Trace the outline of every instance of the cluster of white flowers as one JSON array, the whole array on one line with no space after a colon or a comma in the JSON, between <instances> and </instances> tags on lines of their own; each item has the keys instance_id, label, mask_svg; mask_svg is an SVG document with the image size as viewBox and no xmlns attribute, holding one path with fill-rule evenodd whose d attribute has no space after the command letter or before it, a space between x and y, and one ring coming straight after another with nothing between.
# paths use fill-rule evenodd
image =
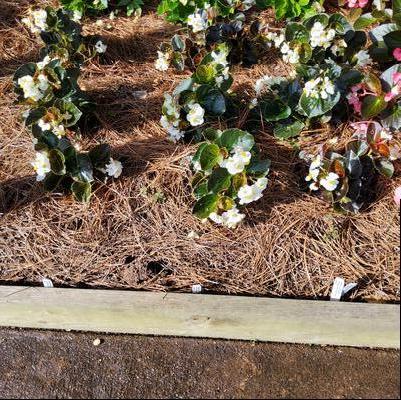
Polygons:
<instances>
[{"instance_id":1,"label":"cluster of white flowers","mask_svg":"<svg viewBox=\"0 0 401 400\"><path fill-rule=\"evenodd\" d=\"M106 168L101 170L101 171L111 177L117 178L121 175L122 171L122 163L119 161L112 158L110 158L109 163L104 167Z\"/></svg>"},{"instance_id":2,"label":"cluster of white flowers","mask_svg":"<svg viewBox=\"0 0 401 400\"><path fill-rule=\"evenodd\" d=\"M42 70L52 61L54 60L48 56L44 56L46 57L40 62L39 62L36 64L39 70Z\"/></svg>"},{"instance_id":3,"label":"cluster of white flowers","mask_svg":"<svg viewBox=\"0 0 401 400\"><path fill-rule=\"evenodd\" d=\"M214 51L211 54L213 61L213 62L216 66L219 65L223 66L224 68L221 72L221 74L216 77L215 80L218 87L221 87L222 83L228 79L229 79L229 69L227 57L228 57L228 50L226 49L220 49L218 52Z\"/></svg>"},{"instance_id":4,"label":"cluster of white flowers","mask_svg":"<svg viewBox=\"0 0 401 400\"><path fill-rule=\"evenodd\" d=\"M189 111L186 117L187 121L192 125L190 126L198 126L203 124L204 122L204 117L205 111L200 104L196 103L193 103L188 105L189 109Z\"/></svg>"},{"instance_id":5,"label":"cluster of white flowers","mask_svg":"<svg viewBox=\"0 0 401 400\"><path fill-rule=\"evenodd\" d=\"M346 47L347 49L347 44L344 39L338 39L337 41L336 39L330 48L331 53L336 56L340 56L344 55L345 49Z\"/></svg>"},{"instance_id":6,"label":"cluster of white flowers","mask_svg":"<svg viewBox=\"0 0 401 400\"><path fill-rule=\"evenodd\" d=\"M312 162L310 166L308 176L304 179L308 182L311 182L309 186L310 190L316 191L319 189L319 185L323 186L327 191L334 191L338 187L339 181L339 177L336 173L330 172L321 176L321 168L323 164L322 160L319 154Z\"/></svg>"},{"instance_id":7,"label":"cluster of white flowers","mask_svg":"<svg viewBox=\"0 0 401 400\"><path fill-rule=\"evenodd\" d=\"M331 45L336 33L334 29L329 29L325 30L325 27L319 22L315 22L310 32L310 44L312 48L318 47L322 47L326 49L331 46Z\"/></svg>"},{"instance_id":8,"label":"cluster of white flowers","mask_svg":"<svg viewBox=\"0 0 401 400\"><path fill-rule=\"evenodd\" d=\"M209 215L209 219L210 219L214 222L225 226L229 228L236 228L237 225L244 219L245 215L240 213L236 206L224 212L220 215L214 212Z\"/></svg>"},{"instance_id":9,"label":"cluster of white flowers","mask_svg":"<svg viewBox=\"0 0 401 400\"><path fill-rule=\"evenodd\" d=\"M168 52L164 53L160 51L157 51L158 57L155 62L155 68L158 70L163 72L168 70L170 63L169 61L170 57L169 53Z\"/></svg>"},{"instance_id":10,"label":"cluster of white flowers","mask_svg":"<svg viewBox=\"0 0 401 400\"><path fill-rule=\"evenodd\" d=\"M48 26L47 23L47 13L46 11L42 9L37 9L39 10L33 10L28 17L23 18L21 21L23 23L31 30L31 32L36 34L46 30Z\"/></svg>"},{"instance_id":11,"label":"cluster of white flowers","mask_svg":"<svg viewBox=\"0 0 401 400\"><path fill-rule=\"evenodd\" d=\"M267 89L268 91L274 82L275 84L275 79L267 75L265 75L257 80L255 83L254 87L256 94L257 97L261 97L259 96L264 93Z\"/></svg>"},{"instance_id":12,"label":"cluster of white flowers","mask_svg":"<svg viewBox=\"0 0 401 400\"><path fill-rule=\"evenodd\" d=\"M162 115L160 122L161 126L168 132L170 140L176 142L184 136L184 132L179 129L180 118L180 114L179 107L172 98L169 94L164 94L165 100L163 106L165 109L165 114L167 115Z\"/></svg>"},{"instance_id":13,"label":"cluster of white flowers","mask_svg":"<svg viewBox=\"0 0 401 400\"><path fill-rule=\"evenodd\" d=\"M51 170L50 161L46 152L44 151L39 151L41 152L36 152L35 160L31 162L31 164L37 174L36 180L41 181L45 179L46 174L50 172Z\"/></svg>"},{"instance_id":14,"label":"cluster of white flowers","mask_svg":"<svg viewBox=\"0 0 401 400\"><path fill-rule=\"evenodd\" d=\"M260 178L252 185L247 184L241 187L238 192L239 204L243 205L244 204L248 204L255 201L259 200L263 196L262 192L266 189L268 181L266 177Z\"/></svg>"},{"instance_id":15,"label":"cluster of white flowers","mask_svg":"<svg viewBox=\"0 0 401 400\"><path fill-rule=\"evenodd\" d=\"M63 125L55 123L54 121L49 122L45 122L42 118L37 123L43 132L46 131L50 131L54 133L59 139L63 136L65 135L65 129Z\"/></svg>"},{"instance_id":16,"label":"cluster of white flowers","mask_svg":"<svg viewBox=\"0 0 401 400\"><path fill-rule=\"evenodd\" d=\"M100 40L95 44L95 49L97 53L105 53L107 49L107 45L105 44Z\"/></svg>"},{"instance_id":17,"label":"cluster of white flowers","mask_svg":"<svg viewBox=\"0 0 401 400\"><path fill-rule=\"evenodd\" d=\"M307 97L326 99L331 95L335 95L335 87L332 81L327 77L323 78L319 77L306 82L304 87L304 91Z\"/></svg>"},{"instance_id":18,"label":"cluster of white flowers","mask_svg":"<svg viewBox=\"0 0 401 400\"><path fill-rule=\"evenodd\" d=\"M295 64L299 63L300 57L300 56L297 49L291 49L288 44L287 42L284 42L280 49L280 50L283 55L282 57L284 62L288 63Z\"/></svg>"},{"instance_id":19,"label":"cluster of white flowers","mask_svg":"<svg viewBox=\"0 0 401 400\"><path fill-rule=\"evenodd\" d=\"M18 86L23 90L24 96L26 99L30 99L37 102L43 98L50 85L47 76L42 73L35 78L29 75L26 75L18 79L17 82Z\"/></svg>"},{"instance_id":20,"label":"cluster of white flowers","mask_svg":"<svg viewBox=\"0 0 401 400\"><path fill-rule=\"evenodd\" d=\"M206 10L199 10L195 12L195 13L188 16L187 23L191 28L194 33L196 33L201 32L206 30L208 26L208 16ZM205 5L205 9L209 8L211 6L209 5Z\"/></svg>"},{"instance_id":21,"label":"cluster of white flowers","mask_svg":"<svg viewBox=\"0 0 401 400\"><path fill-rule=\"evenodd\" d=\"M226 159L221 160L219 164L221 168L226 168L231 175L235 175L242 172L245 168L250 162L251 158L251 153L238 146L233 151L231 156Z\"/></svg>"}]
</instances>

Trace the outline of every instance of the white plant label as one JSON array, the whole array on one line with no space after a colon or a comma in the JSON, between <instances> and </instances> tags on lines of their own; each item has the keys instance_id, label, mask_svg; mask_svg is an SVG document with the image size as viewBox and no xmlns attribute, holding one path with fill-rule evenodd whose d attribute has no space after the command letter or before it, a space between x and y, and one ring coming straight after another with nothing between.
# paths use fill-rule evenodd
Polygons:
<instances>
[{"instance_id":1,"label":"white plant label","mask_svg":"<svg viewBox=\"0 0 401 400\"><path fill-rule=\"evenodd\" d=\"M330 297L331 302L332 301L338 301L340 300L343 293L344 285L345 284L344 279L337 277L336 277L334 281Z\"/></svg>"}]
</instances>

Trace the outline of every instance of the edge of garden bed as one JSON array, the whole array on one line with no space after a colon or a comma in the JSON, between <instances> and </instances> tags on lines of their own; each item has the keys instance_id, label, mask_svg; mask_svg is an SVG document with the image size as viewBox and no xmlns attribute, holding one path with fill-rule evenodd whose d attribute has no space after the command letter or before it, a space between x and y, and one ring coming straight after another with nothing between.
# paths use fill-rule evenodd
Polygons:
<instances>
[{"instance_id":1,"label":"edge of garden bed","mask_svg":"<svg viewBox=\"0 0 401 400\"><path fill-rule=\"evenodd\" d=\"M0 286L0 326L26 328L85 331L112 333L198 337L312 344L352 346L361 347L400 348L400 305L355 303L215 295L141 292L114 290L46 288L18 286Z\"/></svg>"}]
</instances>

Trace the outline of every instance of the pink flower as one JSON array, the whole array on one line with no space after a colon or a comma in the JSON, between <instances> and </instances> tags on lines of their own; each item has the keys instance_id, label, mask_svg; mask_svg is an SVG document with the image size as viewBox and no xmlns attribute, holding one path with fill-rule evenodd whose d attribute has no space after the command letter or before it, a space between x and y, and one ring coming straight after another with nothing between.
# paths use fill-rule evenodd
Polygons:
<instances>
[{"instance_id":1,"label":"pink flower","mask_svg":"<svg viewBox=\"0 0 401 400\"><path fill-rule=\"evenodd\" d=\"M396 188L394 194L394 200L396 204L400 207L401 197L401 186L400 186Z\"/></svg>"},{"instance_id":2,"label":"pink flower","mask_svg":"<svg viewBox=\"0 0 401 400\"><path fill-rule=\"evenodd\" d=\"M369 94L375 94L368 90L367 89L365 85L360 83L355 85L351 87L351 92L346 95L349 104L353 106L354 110L357 114L361 113L362 102L361 98Z\"/></svg>"},{"instance_id":3,"label":"pink flower","mask_svg":"<svg viewBox=\"0 0 401 400\"><path fill-rule=\"evenodd\" d=\"M359 136L359 135L363 137L363 136L367 134L368 128L370 124L371 123L367 122L362 121L360 122L351 123L350 126L355 130L355 134Z\"/></svg>"},{"instance_id":4,"label":"pink flower","mask_svg":"<svg viewBox=\"0 0 401 400\"><path fill-rule=\"evenodd\" d=\"M393 51L393 55L394 57L397 61L401 61L401 48L397 48Z\"/></svg>"},{"instance_id":5,"label":"pink flower","mask_svg":"<svg viewBox=\"0 0 401 400\"><path fill-rule=\"evenodd\" d=\"M365 7L368 4L369 0L348 0L348 7L353 8L361 8Z\"/></svg>"}]
</instances>

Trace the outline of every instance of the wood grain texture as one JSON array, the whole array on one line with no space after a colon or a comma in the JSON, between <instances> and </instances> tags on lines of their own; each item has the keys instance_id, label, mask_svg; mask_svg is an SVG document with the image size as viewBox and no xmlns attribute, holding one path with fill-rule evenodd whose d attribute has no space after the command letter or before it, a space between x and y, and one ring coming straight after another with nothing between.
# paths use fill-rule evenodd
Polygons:
<instances>
[{"instance_id":1,"label":"wood grain texture","mask_svg":"<svg viewBox=\"0 0 401 400\"><path fill-rule=\"evenodd\" d=\"M235 339L280 342L391 348L400 348L400 305L350 303L229 296L139 292L110 290L42 288L32 287L0 286L0 326L121 333Z\"/></svg>"}]
</instances>

